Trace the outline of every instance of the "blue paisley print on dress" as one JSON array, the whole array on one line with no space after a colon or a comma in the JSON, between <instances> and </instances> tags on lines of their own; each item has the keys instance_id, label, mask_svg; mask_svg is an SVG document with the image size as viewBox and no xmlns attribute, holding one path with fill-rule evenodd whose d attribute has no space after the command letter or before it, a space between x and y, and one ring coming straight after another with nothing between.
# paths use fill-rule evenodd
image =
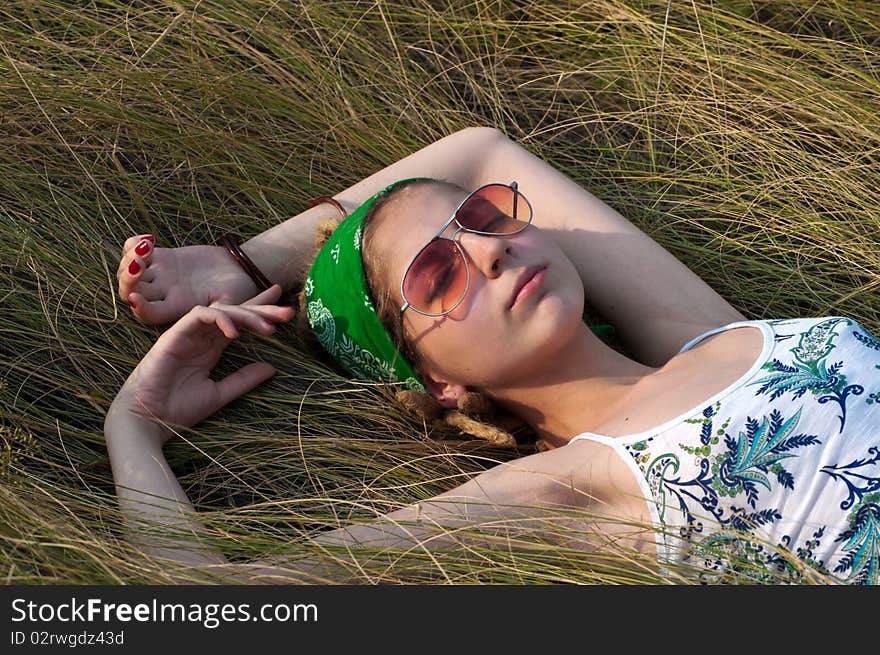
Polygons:
<instances>
[{"instance_id":1,"label":"blue paisley print on dress","mask_svg":"<svg viewBox=\"0 0 880 655\"><path fill-rule=\"evenodd\" d=\"M764 331L765 345L759 358L741 379L696 408L649 431L615 438L586 432L572 439L592 439L611 445L630 466L640 483L658 528L658 550L662 560L695 565L703 581L734 580L784 582L814 581L856 584L880 584L880 408L880 341L854 319L843 317L822 317L805 319L741 321L704 333L682 348L681 353L708 336L736 327L754 326Z\"/></svg>"}]
</instances>

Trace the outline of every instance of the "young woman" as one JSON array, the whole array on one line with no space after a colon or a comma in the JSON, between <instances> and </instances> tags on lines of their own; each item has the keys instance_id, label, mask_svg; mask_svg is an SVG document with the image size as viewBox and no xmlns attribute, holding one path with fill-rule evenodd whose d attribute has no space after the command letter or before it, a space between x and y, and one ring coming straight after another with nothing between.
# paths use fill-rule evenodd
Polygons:
<instances>
[{"instance_id":1,"label":"young woman","mask_svg":"<svg viewBox=\"0 0 880 655\"><path fill-rule=\"evenodd\" d=\"M670 562L728 549L752 551L761 564L784 569L790 552L833 579L877 583L880 558L880 442L872 404L856 397L879 383L880 343L855 321L842 317L748 322L669 254L617 214L551 168L492 130L469 130L440 141L339 195L344 208L357 208L330 237L311 265L303 294L309 321L322 345L350 372L424 389L445 409L477 390L528 424L553 449L499 466L430 501L389 514L373 523L325 533L320 542L374 547L444 546L450 528L514 521L531 528L552 513L570 509L574 546L593 550L620 544ZM161 454L172 425L191 426L272 375L270 366L255 363L217 383L207 377L226 345L244 326L268 334L293 311L272 305L282 292L277 284L238 306L257 287L227 252L206 247L163 251L145 237L127 241L120 267L120 292L140 318L156 323L184 316L160 338L124 385L106 418L106 436L122 508L131 521L192 530L190 505ZM301 271L289 262L306 258L302 236L328 207L319 206L303 215L303 225L283 224L246 245L247 253L270 279L289 286ZM196 540L186 549L177 540L173 546L154 541L144 546L180 561L216 567L242 575L294 576L298 567L234 566ZM641 361L635 361L602 343L582 321L585 293ZM715 554L705 564L723 566Z\"/></svg>"}]
</instances>

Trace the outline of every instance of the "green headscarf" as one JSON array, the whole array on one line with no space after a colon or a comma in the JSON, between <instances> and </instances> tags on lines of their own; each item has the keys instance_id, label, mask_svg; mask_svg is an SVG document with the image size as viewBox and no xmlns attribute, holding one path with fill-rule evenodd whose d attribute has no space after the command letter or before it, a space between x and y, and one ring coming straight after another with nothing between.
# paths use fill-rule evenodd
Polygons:
<instances>
[{"instance_id":1,"label":"green headscarf","mask_svg":"<svg viewBox=\"0 0 880 655\"><path fill-rule=\"evenodd\" d=\"M399 352L379 319L366 282L361 253L361 246L364 218L377 200L397 187L413 180L427 180L427 178L412 178L393 183L371 197L340 223L316 257L310 269L305 287L309 322L317 338L326 351L342 366L354 376L365 380L403 383L404 387L419 391L427 390L408 362Z\"/></svg>"},{"instance_id":2,"label":"green headscarf","mask_svg":"<svg viewBox=\"0 0 880 655\"><path fill-rule=\"evenodd\" d=\"M317 255L310 269L305 285L308 320L318 340L326 351L344 368L356 378L402 384L406 388L426 392L424 384L394 344L378 317L365 277L361 252L362 233L365 217L376 201L399 186L412 181L434 181L429 178L410 178L392 183L366 201L339 224ZM614 334L612 325L590 326L597 335Z\"/></svg>"}]
</instances>

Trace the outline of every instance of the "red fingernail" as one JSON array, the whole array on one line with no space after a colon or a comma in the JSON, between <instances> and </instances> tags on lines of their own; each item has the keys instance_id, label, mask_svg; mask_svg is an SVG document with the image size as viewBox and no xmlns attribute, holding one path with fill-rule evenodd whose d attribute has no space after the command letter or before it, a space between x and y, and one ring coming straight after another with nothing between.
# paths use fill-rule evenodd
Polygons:
<instances>
[{"instance_id":1,"label":"red fingernail","mask_svg":"<svg viewBox=\"0 0 880 655\"><path fill-rule=\"evenodd\" d=\"M152 243L156 242L155 241L155 237L152 235L146 235L144 238Z\"/></svg>"},{"instance_id":2,"label":"red fingernail","mask_svg":"<svg viewBox=\"0 0 880 655\"><path fill-rule=\"evenodd\" d=\"M134 309L136 305L135 304L132 300L128 299L127 301L130 307Z\"/></svg>"},{"instance_id":3,"label":"red fingernail","mask_svg":"<svg viewBox=\"0 0 880 655\"><path fill-rule=\"evenodd\" d=\"M128 272L133 275L136 275L140 270L140 266L137 261L133 260L130 264L128 268Z\"/></svg>"},{"instance_id":4,"label":"red fingernail","mask_svg":"<svg viewBox=\"0 0 880 655\"><path fill-rule=\"evenodd\" d=\"M136 254L142 256L146 255L150 248L150 244L147 240L143 240L136 246L135 250Z\"/></svg>"}]
</instances>

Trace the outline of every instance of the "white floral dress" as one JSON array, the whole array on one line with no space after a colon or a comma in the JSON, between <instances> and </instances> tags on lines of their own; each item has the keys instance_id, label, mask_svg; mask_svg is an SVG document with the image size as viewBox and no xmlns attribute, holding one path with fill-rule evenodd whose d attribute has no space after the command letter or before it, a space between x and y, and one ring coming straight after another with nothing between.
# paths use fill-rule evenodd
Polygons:
<instances>
[{"instance_id":1,"label":"white floral dress","mask_svg":"<svg viewBox=\"0 0 880 655\"><path fill-rule=\"evenodd\" d=\"M764 346L758 360L738 381L695 408L648 431L614 438L587 432L572 438L597 441L612 446L636 475L656 526L660 561L694 564L705 580L723 579L716 573L734 571L747 580L802 581L804 568L792 561L791 554L832 581L860 584L880 584L880 341L852 318L833 316L815 318L739 321L704 333L683 346L681 353L710 335L744 325L756 326L764 332Z\"/></svg>"}]
</instances>

